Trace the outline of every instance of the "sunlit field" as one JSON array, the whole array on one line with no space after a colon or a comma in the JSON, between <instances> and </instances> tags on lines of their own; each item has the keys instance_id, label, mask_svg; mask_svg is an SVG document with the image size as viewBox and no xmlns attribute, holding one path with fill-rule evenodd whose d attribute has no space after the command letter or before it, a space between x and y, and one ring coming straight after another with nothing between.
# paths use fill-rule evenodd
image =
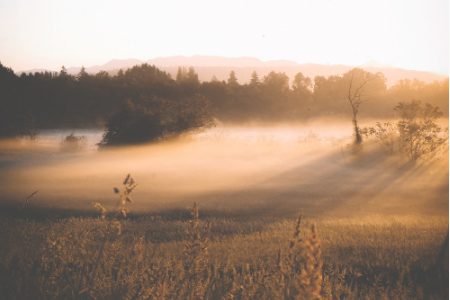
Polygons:
<instances>
[{"instance_id":1,"label":"sunlit field","mask_svg":"<svg viewBox=\"0 0 450 300\"><path fill-rule=\"evenodd\" d=\"M218 127L161 143L96 150L96 145L101 139L102 131L74 131L85 138L76 150L64 147L61 142L70 132L44 132L34 140L27 139L2 141L0 145L1 234L0 259L0 293L12 299L304 299L448 299L448 222L449 205L448 148L432 160L412 163L397 154L392 155L374 140L368 139L357 153L350 145L352 137L350 124L325 125L313 124L309 126L276 126ZM123 180L128 173L138 184L133 192L132 203L126 202L126 216L105 218L93 205L97 202L109 212L114 211L118 200L113 188L123 189ZM300 211L302 215L298 244L308 241L317 265L304 267L312 277L306 279L289 264L294 254L306 255L307 249L290 247ZM319 261L323 263L320 284L316 282ZM194 201L198 204L199 218L192 214ZM195 255L185 249L196 248Z\"/></svg>"}]
</instances>

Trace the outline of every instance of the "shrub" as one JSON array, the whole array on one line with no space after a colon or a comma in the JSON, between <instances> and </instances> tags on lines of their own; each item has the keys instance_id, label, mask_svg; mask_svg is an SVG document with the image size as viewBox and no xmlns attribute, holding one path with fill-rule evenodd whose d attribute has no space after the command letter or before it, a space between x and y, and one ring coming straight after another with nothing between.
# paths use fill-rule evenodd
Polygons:
<instances>
[{"instance_id":1,"label":"shrub","mask_svg":"<svg viewBox=\"0 0 450 300\"><path fill-rule=\"evenodd\" d=\"M86 137L84 136L77 136L72 133L71 134L66 136L62 141L60 145L62 151L77 151L84 147L86 144Z\"/></svg>"},{"instance_id":2,"label":"shrub","mask_svg":"<svg viewBox=\"0 0 450 300\"><path fill-rule=\"evenodd\" d=\"M395 124L388 122L383 123L377 122L375 127L364 128L361 132L366 135L374 136L379 143L388 148L390 155L394 153L395 148L398 148L401 153L405 155L412 161L416 161L419 159L431 158L437 154L443 147L448 139L448 128L444 130L437 124L437 119L443 115L442 111L439 108L427 103L423 103L419 100L413 100L409 103L401 102L394 109L401 119Z\"/></svg>"},{"instance_id":3,"label":"shrub","mask_svg":"<svg viewBox=\"0 0 450 300\"><path fill-rule=\"evenodd\" d=\"M144 143L159 140L166 136L180 134L197 128L206 127L213 125L214 116L209 106L209 102L203 95L195 94L194 96L177 100L171 100L154 97L150 97L142 96L136 100L128 99L123 102L121 109L110 117L106 125L104 136L100 146Z\"/></svg>"},{"instance_id":4,"label":"shrub","mask_svg":"<svg viewBox=\"0 0 450 300\"><path fill-rule=\"evenodd\" d=\"M398 138L398 133L396 125L390 122L383 122L385 123L376 122L376 127L365 128L362 130L362 134L375 136L375 137L379 143L388 149L390 154L394 154L395 146L397 142Z\"/></svg>"},{"instance_id":5,"label":"shrub","mask_svg":"<svg viewBox=\"0 0 450 300\"><path fill-rule=\"evenodd\" d=\"M436 124L436 120L443 115L442 111L439 108L427 103L423 104L420 100L413 100L409 103L400 102L394 109L399 115L401 119L397 124L397 127L399 135L399 142L400 150L409 157L413 161L423 158L429 155L434 155L439 148L446 142L445 138L441 136L442 128Z\"/></svg>"}]
</instances>

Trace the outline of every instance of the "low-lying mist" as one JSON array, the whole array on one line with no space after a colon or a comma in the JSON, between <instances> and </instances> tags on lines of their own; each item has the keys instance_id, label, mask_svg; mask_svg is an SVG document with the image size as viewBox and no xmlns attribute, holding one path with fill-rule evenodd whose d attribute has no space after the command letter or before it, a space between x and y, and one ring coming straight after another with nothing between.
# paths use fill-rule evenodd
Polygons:
<instances>
[{"instance_id":1,"label":"low-lying mist","mask_svg":"<svg viewBox=\"0 0 450 300\"><path fill-rule=\"evenodd\" d=\"M85 145L75 151L61 151L61 139L67 133L49 132L34 141L3 141L0 146L0 188L2 192L1 200L3 204L20 206L32 192L39 191L30 201L30 207L72 211L95 211L93 203L98 202L107 207L115 206L117 199L112 187L120 188L125 175L130 173L138 184L129 210L133 213L150 213L168 210L183 210L191 206L193 201L197 201L205 214L217 211L242 215L257 214L281 217L295 217L300 210L315 218L362 218L380 215L404 216L413 214L448 217L448 153L439 159L429 162L419 162L413 165L396 155L391 156L377 143L370 141L365 142L362 150L355 154L349 145L351 141L351 128L348 123L330 126L224 127L216 127L204 132L185 136L175 141L153 144L95 150L95 140L100 141L102 132L77 132L87 137Z\"/></svg>"}]
</instances>

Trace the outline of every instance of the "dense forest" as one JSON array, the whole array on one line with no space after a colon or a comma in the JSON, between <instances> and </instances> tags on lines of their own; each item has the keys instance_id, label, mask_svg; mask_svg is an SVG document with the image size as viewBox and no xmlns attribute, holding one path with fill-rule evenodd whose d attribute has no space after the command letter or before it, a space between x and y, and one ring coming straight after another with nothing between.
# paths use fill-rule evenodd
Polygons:
<instances>
[{"instance_id":1,"label":"dense forest","mask_svg":"<svg viewBox=\"0 0 450 300\"><path fill-rule=\"evenodd\" d=\"M60 72L23 73L19 77L10 69L0 64L0 137L7 137L31 134L37 130L48 128L100 128L119 119L133 118L139 113L153 118L147 125L155 130L155 137L167 132L175 132L211 124L215 120L238 123L253 122L305 122L316 118L349 120L352 113L348 98L351 87L361 88L360 93L362 103L358 117L384 119L393 117L393 107L401 101L421 100L439 107L444 113L444 117L448 117L449 80L427 84L419 80L404 79L388 89L385 76L381 73L372 74L361 69L354 69L340 76L317 76L312 79L299 72L294 78L290 78L284 73L273 71L261 78L254 71L248 84L239 84L234 71L230 73L227 81L219 81L214 77L208 82L200 82L194 68L179 68L175 78L152 65L144 64L129 69L125 71L121 70L114 77L103 71L94 75L87 73L83 67L77 76L69 75L63 66ZM130 131L138 125L129 123ZM110 142L114 141L114 135L110 135Z\"/></svg>"}]
</instances>

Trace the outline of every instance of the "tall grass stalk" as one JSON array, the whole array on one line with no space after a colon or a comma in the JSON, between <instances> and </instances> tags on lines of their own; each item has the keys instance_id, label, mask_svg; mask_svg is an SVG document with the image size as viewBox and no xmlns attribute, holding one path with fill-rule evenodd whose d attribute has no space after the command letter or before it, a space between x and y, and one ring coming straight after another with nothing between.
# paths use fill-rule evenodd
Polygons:
<instances>
[{"instance_id":1,"label":"tall grass stalk","mask_svg":"<svg viewBox=\"0 0 450 300\"><path fill-rule=\"evenodd\" d=\"M131 176L132 175L128 174L125 179L123 183L123 189L121 193L118 188L114 187L113 189L115 194L120 195L117 203L115 209L109 217L105 230L103 233L104 238L100 246L97 258L97 262L94 267L89 277L89 286L80 291L79 294L88 293L91 297L95 298L94 293L92 289L92 280L97 277L101 276L98 272L100 262L102 259L107 241L111 234L111 229L115 228L117 230L117 234L120 235L122 228L118 218L122 216L126 218L127 211L125 207L127 202L132 203L131 195L137 186L137 184ZM102 219L106 219L108 215L108 211L99 203L95 203L94 206L96 208L100 211Z\"/></svg>"}]
</instances>

